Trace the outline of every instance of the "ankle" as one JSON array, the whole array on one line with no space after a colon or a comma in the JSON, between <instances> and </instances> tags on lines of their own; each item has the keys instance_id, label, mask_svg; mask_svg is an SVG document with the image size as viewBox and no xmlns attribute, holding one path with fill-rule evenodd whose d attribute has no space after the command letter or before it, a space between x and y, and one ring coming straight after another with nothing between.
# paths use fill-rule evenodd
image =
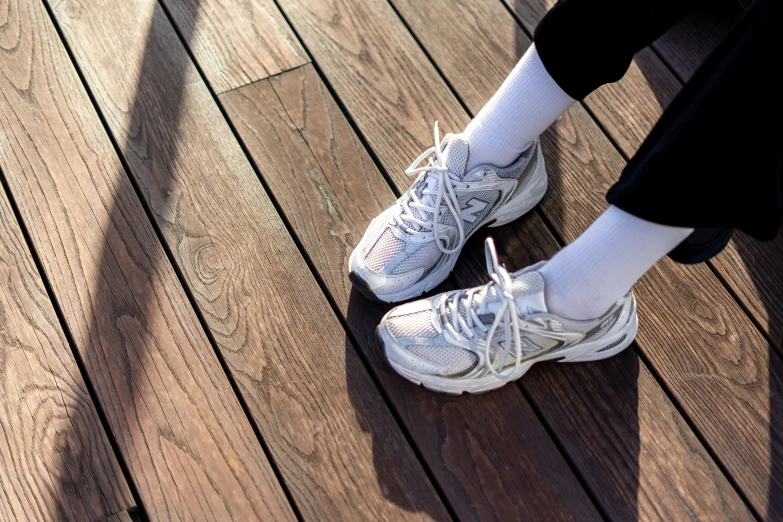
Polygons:
<instances>
[{"instance_id":1,"label":"ankle","mask_svg":"<svg viewBox=\"0 0 783 522\"><path fill-rule=\"evenodd\" d=\"M609 310L616 301L613 294L608 294L602 289L587 283L578 287L573 285L559 285L557 278L547 274L544 267L541 271L545 281L545 302L549 312L564 318L581 321L594 319L600 317Z\"/></svg>"}]
</instances>

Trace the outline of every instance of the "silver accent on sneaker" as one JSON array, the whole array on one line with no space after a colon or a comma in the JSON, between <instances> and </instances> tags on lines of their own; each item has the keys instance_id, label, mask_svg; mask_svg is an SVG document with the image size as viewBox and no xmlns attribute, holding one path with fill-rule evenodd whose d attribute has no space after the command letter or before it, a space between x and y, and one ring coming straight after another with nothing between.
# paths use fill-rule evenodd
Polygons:
<instances>
[{"instance_id":1,"label":"silver accent on sneaker","mask_svg":"<svg viewBox=\"0 0 783 522\"><path fill-rule=\"evenodd\" d=\"M638 328L635 301L630 293L619 301L602 316L589 321L576 321L547 312L544 294L545 282L539 271L544 262L511 274L499 264L493 241L488 239L485 247L487 266L491 279L489 283L472 289L452 291L397 307L385 315L377 329L389 363L403 377L433 390L456 394L465 392L478 393L501 387L507 382L519 378L536 362L551 360L570 362L599 360L620 352L632 343Z\"/></svg>"},{"instance_id":2,"label":"silver accent on sneaker","mask_svg":"<svg viewBox=\"0 0 783 522\"><path fill-rule=\"evenodd\" d=\"M373 220L349 259L349 276L355 287L369 298L389 302L411 299L433 288L444 280L453 268L466 240L482 226L499 226L518 218L534 207L543 196L547 186L546 173L538 139L510 167L502 168L485 165L466 171L469 155L469 143L460 135L446 135L441 141L436 124L433 134L435 145L423 153L406 171L411 175L419 175L410 189L380 215ZM417 166L429 156L427 166Z\"/></svg>"}]
</instances>

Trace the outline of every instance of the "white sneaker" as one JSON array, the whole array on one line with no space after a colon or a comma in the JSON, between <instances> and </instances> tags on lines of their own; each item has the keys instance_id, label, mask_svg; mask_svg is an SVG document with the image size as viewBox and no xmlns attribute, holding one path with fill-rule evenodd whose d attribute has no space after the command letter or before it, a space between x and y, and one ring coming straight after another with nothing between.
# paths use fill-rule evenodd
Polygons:
<instances>
[{"instance_id":1,"label":"white sneaker","mask_svg":"<svg viewBox=\"0 0 783 522\"><path fill-rule=\"evenodd\" d=\"M373 220L349 259L349 276L355 287L369 298L386 302L398 302L416 297L440 284L453 269L460 251L469 237L483 225L500 226L518 218L532 209L544 195L548 183L538 139L510 166L502 169L487 165L477 167L466 173L470 144L460 135L447 135L440 142L437 123L434 130L435 146L422 153L406 171L407 175L418 175L417 182L393 204ZM417 166L429 157L426 167Z\"/></svg>"},{"instance_id":2,"label":"white sneaker","mask_svg":"<svg viewBox=\"0 0 783 522\"><path fill-rule=\"evenodd\" d=\"M544 262L512 274L499 264L492 239L488 238L486 244L487 265L492 281L480 287L449 292L396 307L383 317L377 331L389 363L402 377L433 390L454 394L483 392L502 387L507 382L520 378L534 363L542 361L577 362L599 360L615 355L631 344L637 332L638 324L634 297L630 292L599 318L585 321L570 320L547 312L544 294L544 280L539 271Z\"/></svg>"}]
</instances>

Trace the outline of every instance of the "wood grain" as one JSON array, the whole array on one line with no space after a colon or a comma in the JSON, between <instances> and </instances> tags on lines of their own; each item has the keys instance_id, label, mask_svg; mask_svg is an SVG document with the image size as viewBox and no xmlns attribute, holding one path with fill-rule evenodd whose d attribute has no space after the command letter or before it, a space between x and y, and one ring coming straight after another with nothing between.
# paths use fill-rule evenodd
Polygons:
<instances>
[{"instance_id":1,"label":"wood grain","mask_svg":"<svg viewBox=\"0 0 783 522\"><path fill-rule=\"evenodd\" d=\"M0 196L0 490L0 519L9 521L58 520L78 521L98 519L135 505L66 339L6 197L3 192Z\"/></svg>"},{"instance_id":2,"label":"wood grain","mask_svg":"<svg viewBox=\"0 0 783 522\"><path fill-rule=\"evenodd\" d=\"M281 0L279 4L310 53L324 72L331 86L346 105L348 115L360 124L363 135L389 175L401 186L408 187L410 182L403 172L422 150L432 146L432 128L436 119L444 133L461 129L470 121L452 93L445 87L442 79L385 0L317 0L311 1ZM372 123L367 125L368 114L372 116Z\"/></svg>"},{"instance_id":3,"label":"wood grain","mask_svg":"<svg viewBox=\"0 0 783 522\"><path fill-rule=\"evenodd\" d=\"M22 216L111 429L148 515L155 520L186 519L294 519L291 509L201 327L111 145L42 4L13 1L4 5L9 29L0 59L1 133L0 162Z\"/></svg>"},{"instance_id":4,"label":"wood grain","mask_svg":"<svg viewBox=\"0 0 783 522\"><path fill-rule=\"evenodd\" d=\"M72 16L78 3L65 0L54 9L84 74L135 178L245 401L302 516L309 520L345 520L448 519L448 514L299 251L166 17L153 0L105 0L82 5L78 17ZM270 138L274 156L299 166L302 152L280 135ZM292 171L303 186L308 175L305 165ZM118 75L115 68L133 71L133 75ZM112 57L123 54L122 64Z\"/></svg>"},{"instance_id":5,"label":"wood grain","mask_svg":"<svg viewBox=\"0 0 783 522\"><path fill-rule=\"evenodd\" d=\"M390 305L374 305L353 291L347 277L347 257L360 238L368 221L396 199L312 66L306 66L272 78L271 83L261 82L221 96L229 115L308 253L395 407L460 519L594 519L598 516L520 392L512 388L483 397L452 398L429 392L401 380L387 365L373 331ZM504 452L496 451L497 442L503 440ZM283 143L287 153L284 157L277 143Z\"/></svg>"},{"instance_id":6,"label":"wood grain","mask_svg":"<svg viewBox=\"0 0 783 522\"><path fill-rule=\"evenodd\" d=\"M163 0L163 4L168 8L174 23L196 59L213 90L219 94L299 66L311 61L272 0Z\"/></svg>"}]
</instances>

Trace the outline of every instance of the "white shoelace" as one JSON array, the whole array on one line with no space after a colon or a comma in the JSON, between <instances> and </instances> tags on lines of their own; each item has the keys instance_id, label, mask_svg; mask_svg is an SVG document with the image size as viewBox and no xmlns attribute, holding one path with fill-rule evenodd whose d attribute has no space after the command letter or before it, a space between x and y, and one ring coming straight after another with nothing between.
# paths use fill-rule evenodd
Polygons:
<instances>
[{"instance_id":1,"label":"white shoelace","mask_svg":"<svg viewBox=\"0 0 783 522\"><path fill-rule=\"evenodd\" d=\"M520 319L517 306L512 291L512 279L508 271L499 264L494 242L489 236L485 243L485 253L488 272L492 281L480 288L475 288L451 294L440 302L440 312L446 327L452 329L455 334L464 336L471 340L478 336L485 341L483 349L485 367L498 379L506 380L514 374L521 363L522 349L520 330L527 329L525 321ZM487 295L493 284L500 300L500 305L493 323L489 329L485 326L479 316L487 311ZM491 345L495 334L502 322L504 327L505 339L502 359L496 356L494 361L490 358ZM516 353L515 366L505 373L501 372L511 351L509 339L513 339L513 347ZM462 317L458 310L461 301L466 311L466 318ZM447 307L451 313L451 322L445 322ZM476 310L472 309L474 301L479 304ZM499 364L494 363L499 359Z\"/></svg>"},{"instance_id":2,"label":"white shoelace","mask_svg":"<svg viewBox=\"0 0 783 522\"><path fill-rule=\"evenodd\" d=\"M424 151L404 172L409 176L419 175L419 178L408 191L401 204L401 212L393 217L394 224L409 234L424 234L423 230L431 230L439 249L446 254L457 253L465 243L465 233L460 211L459 200L454 188L464 185L459 177L450 172L444 163L443 153L448 135L441 142L437 121L434 127L434 146ZM441 244L439 231L441 206L443 201L456 219L459 233L459 240L454 248L449 249ZM431 214L431 222L420 219L415 216L412 209L417 209L426 214ZM424 183L421 199L415 189L420 182ZM431 154L433 155L425 167L416 167Z\"/></svg>"}]
</instances>

